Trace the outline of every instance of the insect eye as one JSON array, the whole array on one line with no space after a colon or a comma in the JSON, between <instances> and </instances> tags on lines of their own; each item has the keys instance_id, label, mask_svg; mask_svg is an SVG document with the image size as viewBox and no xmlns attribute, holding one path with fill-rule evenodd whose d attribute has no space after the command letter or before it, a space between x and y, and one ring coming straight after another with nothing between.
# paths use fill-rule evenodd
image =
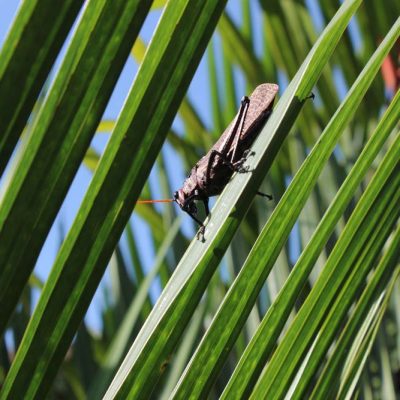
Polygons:
<instances>
[{"instance_id":1,"label":"insect eye","mask_svg":"<svg viewBox=\"0 0 400 400\"><path fill-rule=\"evenodd\" d=\"M179 195L178 196L178 191L175 191L174 194L174 198L177 199L178 199Z\"/></svg>"}]
</instances>

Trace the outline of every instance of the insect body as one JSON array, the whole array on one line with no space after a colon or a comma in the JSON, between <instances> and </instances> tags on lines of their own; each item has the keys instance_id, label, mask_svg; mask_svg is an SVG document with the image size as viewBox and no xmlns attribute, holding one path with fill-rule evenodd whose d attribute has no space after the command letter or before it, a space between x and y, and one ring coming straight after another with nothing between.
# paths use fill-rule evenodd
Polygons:
<instances>
[{"instance_id":1,"label":"insect body","mask_svg":"<svg viewBox=\"0 0 400 400\"><path fill-rule=\"evenodd\" d=\"M193 168L181 188L174 193L174 201L200 225L200 233L204 233L204 223L198 219L195 201L202 201L205 208L206 215L209 216L208 198L221 193L235 171L242 172L246 171L243 165L250 147L264 124L272 112L273 101L278 91L278 85L266 83L259 85L249 97L243 97L240 108L235 118L208 153L199 160Z\"/></svg>"}]
</instances>

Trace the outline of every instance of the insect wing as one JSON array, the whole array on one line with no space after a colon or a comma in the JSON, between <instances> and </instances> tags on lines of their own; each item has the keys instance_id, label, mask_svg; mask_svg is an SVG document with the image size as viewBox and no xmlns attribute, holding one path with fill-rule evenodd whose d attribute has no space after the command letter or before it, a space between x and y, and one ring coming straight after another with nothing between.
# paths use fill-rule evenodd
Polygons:
<instances>
[{"instance_id":1,"label":"insect wing","mask_svg":"<svg viewBox=\"0 0 400 400\"><path fill-rule=\"evenodd\" d=\"M241 134L242 138L253 131L254 127L258 126L260 122L264 121L267 115L269 115L272 110L273 103L276 95L279 89L278 85L269 83L265 83L258 86L253 92L250 97L250 101L246 116L244 123L243 130Z\"/></svg>"},{"instance_id":2,"label":"insect wing","mask_svg":"<svg viewBox=\"0 0 400 400\"><path fill-rule=\"evenodd\" d=\"M232 150L233 138L238 133L240 134L240 140L245 140L247 135L252 135L262 122L267 118L271 111L275 97L279 89L278 85L271 83L266 83L258 86L253 92L249 98L250 102L246 113L242 131L241 132L232 132L235 126L239 117L239 111L235 118L229 125L216 143L213 148L217 149L219 152L227 154ZM230 148L226 149L228 144L230 144Z\"/></svg>"}]
</instances>

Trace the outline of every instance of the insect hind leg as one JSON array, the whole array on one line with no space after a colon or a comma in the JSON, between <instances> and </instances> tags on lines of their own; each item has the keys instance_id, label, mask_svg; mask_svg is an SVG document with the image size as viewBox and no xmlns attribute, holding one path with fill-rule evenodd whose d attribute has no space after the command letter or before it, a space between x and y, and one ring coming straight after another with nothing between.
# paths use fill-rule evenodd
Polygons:
<instances>
[{"instance_id":1,"label":"insect hind leg","mask_svg":"<svg viewBox=\"0 0 400 400\"><path fill-rule=\"evenodd\" d=\"M231 168L233 171L237 171L239 167L239 164L235 165L234 161L243 129L245 120L250 102L250 99L246 96L244 96L241 101L241 105L234 124L225 141L223 145L219 150L213 149L208 160L206 175L207 179L209 179L215 158L218 156L224 161L224 164ZM231 149L232 151L232 155L230 160L227 156Z\"/></svg>"},{"instance_id":2,"label":"insect hind leg","mask_svg":"<svg viewBox=\"0 0 400 400\"><path fill-rule=\"evenodd\" d=\"M194 205L194 201L195 199L202 200L205 208L206 215L209 216L208 198L199 198L199 195L197 191L194 194L188 197L182 207L181 207L183 211L184 211L200 226L199 230L197 234L197 238L203 242L204 242L204 238L205 226L203 222L197 217L197 209Z\"/></svg>"}]
</instances>

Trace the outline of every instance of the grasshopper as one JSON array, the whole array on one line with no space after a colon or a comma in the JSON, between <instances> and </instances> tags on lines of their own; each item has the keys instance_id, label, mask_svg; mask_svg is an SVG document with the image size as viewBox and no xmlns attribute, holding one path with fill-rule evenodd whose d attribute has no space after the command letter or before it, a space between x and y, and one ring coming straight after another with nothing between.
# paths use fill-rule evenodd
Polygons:
<instances>
[{"instance_id":1,"label":"grasshopper","mask_svg":"<svg viewBox=\"0 0 400 400\"><path fill-rule=\"evenodd\" d=\"M176 191L172 200L176 202L200 227L198 235L204 235L205 226L197 216L197 207L194 201L203 201L206 216L210 214L208 202L210 197L220 194L235 172L245 172L249 169L243 166L252 144L271 113L274 100L279 88L277 84L266 83L258 86L249 97L245 96L241 99L241 104L237 115L208 153L197 162L184 182L181 188Z\"/></svg>"}]
</instances>

